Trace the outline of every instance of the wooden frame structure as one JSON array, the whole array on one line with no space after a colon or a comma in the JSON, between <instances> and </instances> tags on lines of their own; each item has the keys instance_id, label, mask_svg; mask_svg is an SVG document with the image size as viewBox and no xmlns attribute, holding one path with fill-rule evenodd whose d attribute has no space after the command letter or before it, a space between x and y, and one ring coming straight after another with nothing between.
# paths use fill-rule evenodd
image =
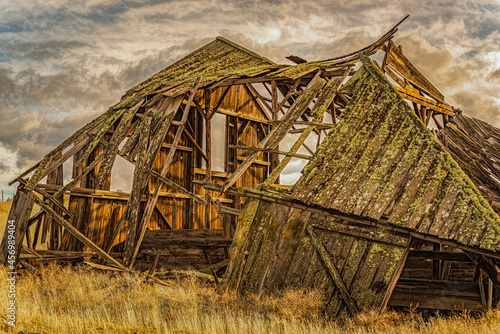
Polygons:
<instances>
[{"instance_id":1,"label":"wooden frame structure","mask_svg":"<svg viewBox=\"0 0 500 334\"><path fill-rule=\"evenodd\" d=\"M258 254L246 243L252 243L252 229L268 220L264 208L271 209L275 221L263 229L279 240L281 233L293 225L291 236L308 239L319 257L315 268L325 268L326 276L319 281L332 293L339 294L352 315L374 298L383 305L403 305L407 300L391 302L392 292L411 290L415 282L398 285L398 278L412 270L405 267L406 260L421 257L433 262L433 278L450 277L451 263L464 260L451 261L449 251L465 252L475 272L471 278L474 285L485 276L490 280L492 292L472 308L478 309L499 299L496 244L472 245L431 233L381 222L385 210L351 211L318 200L309 190L315 184L288 186L280 185L280 175L293 158L310 161L303 174L321 172L319 161L327 166L325 137L334 148L342 141L360 143L369 138L357 138L352 132L330 139L343 123L369 124L370 102L358 100L361 93L374 88L363 83L369 75L377 77L385 92L390 90L420 124L395 128L388 122L387 134L397 130L410 143L419 136L438 138L457 160L464 153L464 136L456 129L465 118L444 101L444 97L410 62L392 40L401 21L373 44L346 56L311 62L295 56L287 57L297 65L279 65L221 37L195 51L127 92L119 102L105 113L82 128L13 181L19 183L9 218L16 224L16 254L33 262L57 259L96 257L108 266L126 270L152 262L167 267L207 267L230 258L228 249L233 241L227 286L242 290L264 290L283 286L281 271L291 263L266 268L257 266L258 279L245 270L245 264L267 254L276 261L275 253L295 251L299 244L293 238ZM352 297L352 288L363 289L367 282L352 280L347 283L337 260L329 258L332 243L326 245L322 229L333 233L329 238L339 245L354 244L360 238L388 251L387 263L395 266L383 269L393 276L388 282L385 276L377 284L379 291L362 302ZM496 207L499 194L490 189L498 175L493 164L487 171L463 167L492 207ZM118 156L134 167L131 192L111 191L111 172ZM8 237L6 232L0 246L3 263L7 263ZM499 219L492 209L481 206L480 214L495 222ZM339 178L321 182L334 188L348 181ZM380 65L369 58L377 53L384 55ZM353 157L346 153L342 162L345 170ZM485 200L472 189L474 200L484 204ZM353 167L359 176L366 175L366 169ZM332 314L342 312L341 304L337 303ZM395 200L384 203L384 208L397 205ZM71 177L66 177L63 168L71 167ZM329 192L319 196L325 199L332 197ZM346 188L342 197L354 193ZM357 254L364 260L370 252ZM389 229L390 237L381 232Z\"/></svg>"}]
</instances>

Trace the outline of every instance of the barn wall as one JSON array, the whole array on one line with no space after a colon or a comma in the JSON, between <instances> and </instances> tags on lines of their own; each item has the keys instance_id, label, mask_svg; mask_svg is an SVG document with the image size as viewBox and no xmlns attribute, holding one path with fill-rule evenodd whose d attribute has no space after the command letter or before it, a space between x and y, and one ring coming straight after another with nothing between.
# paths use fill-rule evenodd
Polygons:
<instances>
[{"instance_id":1,"label":"barn wall","mask_svg":"<svg viewBox=\"0 0 500 334\"><path fill-rule=\"evenodd\" d=\"M397 236L377 228L348 227L338 219L327 217L261 200L254 199L247 202L238 222L238 228L230 252L231 260L226 273L226 284L231 288L243 293L272 293L285 288L311 288L318 289L326 302L325 310L329 316L345 315L349 312L337 286L325 265L325 262L313 242L313 238L321 243L329 255L329 259L338 272L350 295L359 310L383 306L392 279L399 274L398 270L404 261L405 251L408 247L409 241L407 237ZM307 225L312 226L314 237L307 232Z\"/></svg>"},{"instance_id":2,"label":"barn wall","mask_svg":"<svg viewBox=\"0 0 500 334\"><path fill-rule=\"evenodd\" d=\"M224 157L223 171L212 171L212 183L223 184L251 151L227 147L230 145L239 145L255 147L271 129L267 122L270 117L256 106L255 101L244 86L233 86L227 92L219 107L218 117L226 117L224 128L214 128L213 131L221 131L225 134L216 138L224 138L224 142L212 142L212 150L222 152ZM75 217L70 219L71 223L98 245L103 248L107 247L108 240L113 233L124 211L129 194L109 191L110 178L99 190L94 190L95 178L99 169L99 165L74 185L84 192L72 192L69 201L69 210ZM169 186L162 183L158 200L150 220L150 229L204 229L206 207L196 202L188 196ZM198 196L205 199L205 190L201 184L206 181L206 163L188 135L183 132L172 163L168 169L166 177ZM266 180L270 164L268 154L259 153L258 158L238 181L237 185L252 188ZM50 244L48 249L71 250L83 250L83 245L66 232L61 236L58 225L50 223L42 232L42 240L50 240L59 238L60 242ZM193 105L189 115L186 130L205 151L205 121L201 114ZM181 113L178 111L153 166L153 170L160 173L168 155L178 128L177 122L181 120ZM209 229L235 228L235 217L223 214L219 215L214 205L210 205ZM240 197L221 195L214 192L211 197L220 200L223 206L240 208ZM81 166L73 168L73 177L79 175L93 159L105 150L105 145L99 144L94 153ZM226 88L222 87L214 90L211 96L211 107L215 106ZM151 175L148 187L150 196L159 182L157 178ZM113 245L114 246L124 241L126 226L124 226ZM74 163L81 157L81 151L74 156ZM197 97L200 102L204 102L201 90ZM142 210L147 198L143 198ZM261 120L263 124L251 120ZM108 140L111 135L106 135Z\"/></svg>"}]
</instances>

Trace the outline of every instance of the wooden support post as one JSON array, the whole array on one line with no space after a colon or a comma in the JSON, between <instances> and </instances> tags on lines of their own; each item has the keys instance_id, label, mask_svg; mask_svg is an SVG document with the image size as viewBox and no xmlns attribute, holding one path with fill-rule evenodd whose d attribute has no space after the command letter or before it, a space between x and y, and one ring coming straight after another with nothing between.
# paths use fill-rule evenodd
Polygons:
<instances>
[{"instance_id":1,"label":"wooden support post","mask_svg":"<svg viewBox=\"0 0 500 334\"><path fill-rule=\"evenodd\" d=\"M441 276L440 271L441 264L439 260L433 260L433 279L435 280L439 280ZM436 251L441 251L441 245L439 244L433 244L433 250Z\"/></svg>"},{"instance_id":2,"label":"wooden support post","mask_svg":"<svg viewBox=\"0 0 500 334\"><path fill-rule=\"evenodd\" d=\"M17 266L22 245L26 232L28 223L35 199L35 195L30 191L25 190L23 185L20 185L14 197L0 246L0 261L8 267L11 271L15 271Z\"/></svg>"},{"instance_id":3,"label":"wooden support post","mask_svg":"<svg viewBox=\"0 0 500 334\"><path fill-rule=\"evenodd\" d=\"M271 81L271 87L272 105L271 116L273 121L277 121L278 119L278 100L277 83L275 80ZM269 156L269 161L271 164L270 166L268 175L274 170L279 163L279 158L278 154L274 153L270 153ZM270 126L269 131L270 132L275 125L274 124ZM279 176L275 181L275 182L279 184ZM279 149L279 144L277 147L278 151Z\"/></svg>"},{"instance_id":4,"label":"wooden support post","mask_svg":"<svg viewBox=\"0 0 500 334\"><path fill-rule=\"evenodd\" d=\"M211 91L205 88L204 93L205 105L207 117L205 120L205 134L206 152L206 156L209 158L206 162L206 170L205 181L211 183L212 181L212 169L211 162L212 158L211 147L211 115L209 113L211 97ZM210 190L205 189L205 202L204 229L210 229L211 215L211 203Z\"/></svg>"},{"instance_id":5,"label":"wooden support post","mask_svg":"<svg viewBox=\"0 0 500 334\"><path fill-rule=\"evenodd\" d=\"M135 240L136 226L138 218L142 194L147 186L148 178L146 173L148 154L147 146L149 141L151 122L153 117L152 113L147 113L143 120L145 127L145 132L141 134L137 144L139 151L139 157L138 162L135 167L131 193L123 214L120 220L108 242L105 249L108 253L110 251L116 239L127 222L126 240ZM168 127L168 123L161 126ZM168 130L164 130L165 133Z\"/></svg>"},{"instance_id":6,"label":"wooden support post","mask_svg":"<svg viewBox=\"0 0 500 334\"><path fill-rule=\"evenodd\" d=\"M99 186L103 186L107 181L108 176L111 172L111 170L118 152L120 143L124 140L128 133L128 129L135 115L145 100L143 99L133 107L126 111L121 118L104 152L104 156L103 161L99 168L96 179L96 184Z\"/></svg>"},{"instance_id":7,"label":"wooden support post","mask_svg":"<svg viewBox=\"0 0 500 334\"><path fill-rule=\"evenodd\" d=\"M398 280L401 274L407 259L408 255L410 251L410 247L412 242L412 238L410 236L408 239L408 243L406 248L395 271L392 276L388 286L379 310L380 310L381 313L386 307L391 297Z\"/></svg>"},{"instance_id":8,"label":"wooden support post","mask_svg":"<svg viewBox=\"0 0 500 334\"><path fill-rule=\"evenodd\" d=\"M487 309L491 309L492 308L493 300L493 283L491 279L489 277L488 279L488 290L487 305Z\"/></svg>"},{"instance_id":9,"label":"wooden support post","mask_svg":"<svg viewBox=\"0 0 500 334\"><path fill-rule=\"evenodd\" d=\"M352 299L338 271L333 263L332 263L327 251L319 239L314 231L313 227L310 225L306 225L306 230L311 239L312 243L317 251L318 256L323 263L326 269L333 281L335 285L339 290L342 297L352 316L356 316L359 312L356 305Z\"/></svg>"},{"instance_id":10,"label":"wooden support post","mask_svg":"<svg viewBox=\"0 0 500 334\"><path fill-rule=\"evenodd\" d=\"M52 221L49 216L45 223L51 222L51 235L49 239L49 249L54 250L59 250L59 240L62 239L62 232L59 224ZM51 196L46 193L42 194L51 201L51 207L59 214L63 213L67 214L71 217L72 215L64 206L63 196L62 195L57 198ZM63 184L63 166L62 164L47 175L47 184L50 184L62 186ZM36 186L34 190L38 190Z\"/></svg>"}]
</instances>

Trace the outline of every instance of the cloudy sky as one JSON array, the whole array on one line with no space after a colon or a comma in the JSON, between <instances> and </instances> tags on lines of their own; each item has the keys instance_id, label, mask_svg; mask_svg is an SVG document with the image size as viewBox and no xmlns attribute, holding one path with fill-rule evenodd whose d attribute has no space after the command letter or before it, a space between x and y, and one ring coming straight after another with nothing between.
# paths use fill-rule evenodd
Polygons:
<instances>
[{"instance_id":1,"label":"cloudy sky","mask_svg":"<svg viewBox=\"0 0 500 334\"><path fill-rule=\"evenodd\" d=\"M293 54L309 60L329 58L353 51L373 42L407 14L411 16L401 27L394 42L402 45L404 53L444 94L447 101L470 115L500 126L500 0L476 1L379 1L365 0L333 1L171 1L95 0L81 1L59 0L0 0L0 188L10 193L15 189L7 187L8 181L35 162L86 122L100 114L117 101L126 90L164 68L189 52L211 41L217 36L223 36L255 51L279 63L289 63L284 57Z\"/></svg>"}]
</instances>

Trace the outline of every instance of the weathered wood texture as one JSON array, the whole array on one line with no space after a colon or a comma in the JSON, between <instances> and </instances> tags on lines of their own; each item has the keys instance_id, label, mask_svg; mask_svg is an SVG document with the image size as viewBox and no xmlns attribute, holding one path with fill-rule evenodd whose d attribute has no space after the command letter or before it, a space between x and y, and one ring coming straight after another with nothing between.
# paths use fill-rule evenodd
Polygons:
<instances>
[{"instance_id":1,"label":"weathered wood texture","mask_svg":"<svg viewBox=\"0 0 500 334\"><path fill-rule=\"evenodd\" d=\"M440 100L444 100L444 96L419 72L403 54L394 44L392 41L389 41L387 54L385 64L389 66L404 78L418 87L420 87L426 92Z\"/></svg>"},{"instance_id":2,"label":"weathered wood texture","mask_svg":"<svg viewBox=\"0 0 500 334\"><path fill-rule=\"evenodd\" d=\"M183 229L181 230L147 230L142 243L138 260L141 266L145 266L153 260L156 255L159 255L159 266L166 269L202 269L226 259L227 251L233 239L224 237L222 229Z\"/></svg>"},{"instance_id":3,"label":"weathered wood texture","mask_svg":"<svg viewBox=\"0 0 500 334\"><path fill-rule=\"evenodd\" d=\"M500 250L500 219L490 207L473 183L433 135L421 122L379 70L365 57L363 65L343 88L352 93L352 98L341 115L339 124L328 134L314 157L304 169L302 176L292 190L292 197L309 205L319 206L376 219L385 218L389 223L441 238L455 241L465 245L496 251Z\"/></svg>"},{"instance_id":4,"label":"weathered wood texture","mask_svg":"<svg viewBox=\"0 0 500 334\"><path fill-rule=\"evenodd\" d=\"M438 138L443 145L453 158L470 178L487 201L493 196L493 206L496 210L500 210L500 181L498 176L500 175L500 129L497 128L483 121L473 118L461 114L445 125L445 128L437 133Z\"/></svg>"},{"instance_id":5,"label":"weathered wood texture","mask_svg":"<svg viewBox=\"0 0 500 334\"><path fill-rule=\"evenodd\" d=\"M326 262L339 273L339 277L353 303L352 307L362 310L381 305L390 282L408 244L408 237L400 237L383 230L366 227L360 228L348 227L340 220L319 216L297 209L256 199L248 200L238 221L238 229L230 250L231 258L225 278L226 286L244 293L272 293L284 288L295 287L318 288L327 301L325 310L328 315L333 316L347 315L349 311L339 284L335 282ZM309 233L305 233L307 228L312 229L317 241L312 241ZM321 256L315 243L320 243Z\"/></svg>"},{"instance_id":6,"label":"weathered wood texture","mask_svg":"<svg viewBox=\"0 0 500 334\"><path fill-rule=\"evenodd\" d=\"M17 190L16 194L13 199L12 208L16 208L10 211L0 246L0 261L11 268L11 272L15 270L19 257L28 226L28 221L33 207L35 196L33 193L24 189L20 186ZM13 246L9 250L9 246ZM12 262L8 262L8 260L12 260Z\"/></svg>"},{"instance_id":7,"label":"weathered wood texture","mask_svg":"<svg viewBox=\"0 0 500 334\"><path fill-rule=\"evenodd\" d=\"M478 278L477 274L480 270L467 254L457 249L450 247L427 243L421 240L416 239L412 246L399 279L389 301L388 306L408 307L412 304L416 307L443 310L458 310L481 311L487 309L487 303L482 301L480 292L482 283Z\"/></svg>"}]
</instances>

